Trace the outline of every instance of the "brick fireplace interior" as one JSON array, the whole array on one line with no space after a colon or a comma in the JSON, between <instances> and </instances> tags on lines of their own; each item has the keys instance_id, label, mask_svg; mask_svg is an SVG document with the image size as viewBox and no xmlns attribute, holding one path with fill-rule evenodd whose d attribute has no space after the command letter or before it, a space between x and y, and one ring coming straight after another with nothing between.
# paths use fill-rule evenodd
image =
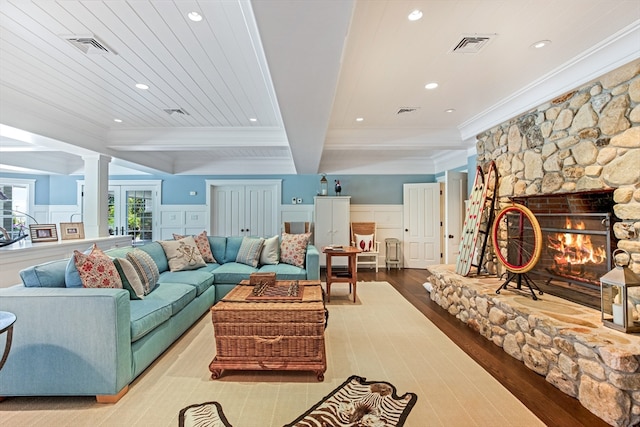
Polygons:
<instances>
[{"instance_id":1,"label":"brick fireplace interior","mask_svg":"<svg viewBox=\"0 0 640 427\"><path fill-rule=\"evenodd\" d=\"M514 197L514 202L527 206L536 216L542 231L542 251L540 259L529 273L529 277L543 291L595 309L600 311L600 278L613 268L612 253L618 244L613 231L613 224L620 221L613 212L613 190L586 192L541 195L526 197Z\"/></svg>"}]
</instances>

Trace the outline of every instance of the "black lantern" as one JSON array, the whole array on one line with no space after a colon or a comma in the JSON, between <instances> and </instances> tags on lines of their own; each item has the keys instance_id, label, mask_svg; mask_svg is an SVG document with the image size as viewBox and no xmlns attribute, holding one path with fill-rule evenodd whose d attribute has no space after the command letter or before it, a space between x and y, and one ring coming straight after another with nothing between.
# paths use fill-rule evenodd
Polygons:
<instances>
[{"instance_id":1,"label":"black lantern","mask_svg":"<svg viewBox=\"0 0 640 427\"><path fill-rule=\"evenodd\" d=\"M322 196L327 196L328 194L328 182L325 174L322 174L322 176L320 182L320 193L318 193Z\"/></svg>"},{"instance_id":2,"label":"black lantern","mask_svg":"<svg viewBox=\"0 0 640 427\"><path fill-rule=\"evenodd\" d=\"M601 277L601 309L602 321L605 326L624 332L640 332L640 278L628 267L630 256L627 251L620 249L616 249L612 255L614 259L615 268ZM627 264L619 263L615 253L625 253L627 256Z\"/></svg>"}]
</instances>

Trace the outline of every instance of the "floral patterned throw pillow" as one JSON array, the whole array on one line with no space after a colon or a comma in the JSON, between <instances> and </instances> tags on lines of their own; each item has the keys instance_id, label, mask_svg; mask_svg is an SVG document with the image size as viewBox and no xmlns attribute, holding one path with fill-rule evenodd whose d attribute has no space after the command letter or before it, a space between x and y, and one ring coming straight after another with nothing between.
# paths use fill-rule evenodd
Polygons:
<instances>
[{"instance_id":1,"label":"floral patterned throw pillow","mask_svg":"<svg viewBox=\"0 0 640 427\"><path fill-rule=\"evenodd\" d=\"M85 254L75 250L74 253L74 261L82 282L84 288L122 288L122 282L111 258L105 255L95 244L89 254Z\"/></svg>"},{"instance_id":2,"label":"floral patterned throw pillow","mask_svg":"<svg viewBox=\"0 0 640 427\"><path fill-rule=\"evenodd\" d=\"M305 263L306 252L311 233L293 234L283 233L280 248L280 262L303 268Z\"/></svg>"}]
</instances>

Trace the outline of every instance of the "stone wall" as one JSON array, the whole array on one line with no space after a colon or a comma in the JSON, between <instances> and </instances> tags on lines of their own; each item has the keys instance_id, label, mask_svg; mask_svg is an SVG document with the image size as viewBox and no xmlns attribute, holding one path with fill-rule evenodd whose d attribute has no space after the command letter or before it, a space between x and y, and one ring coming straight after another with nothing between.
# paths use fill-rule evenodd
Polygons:
<instances>
[{"instance_id":1,"label":"stone wall","mask_svg":"<svg viewBox=\"0 0 640 427\"><path fill-rule=\"evenodd\" d=\"M477 162L485 168L491 160L495 160L499 175L498 208L509 202L509 196L516 196L610 189L614 189L614 214L623 221L615 225L614 232L619 241L618 247L628 251L633 259L630 266L636 273L640 273L640 60L636 60L595 80L477 136ZM487 270L493 274L499 266L493 262L489 253Z\"/></svg>"},{"instance_id":2,"label":"stone wall","mask_svg":"<svg viewBox=\"0 0 640 427\"><path fill-rule=\"evenodd\" d=\"M563 392L578 399L583 406L608 423L615 426L634 426L640 424L640 336L636 334L627 334L613 330L602 325L600 312L545 293L535 302L531 297L509 289L501 291L499 295L495 292L504 281L493 276L463 277L455 273L452 265L430 265L431 299L461 321L537 373Z\"/></svg>"}]
</instances>

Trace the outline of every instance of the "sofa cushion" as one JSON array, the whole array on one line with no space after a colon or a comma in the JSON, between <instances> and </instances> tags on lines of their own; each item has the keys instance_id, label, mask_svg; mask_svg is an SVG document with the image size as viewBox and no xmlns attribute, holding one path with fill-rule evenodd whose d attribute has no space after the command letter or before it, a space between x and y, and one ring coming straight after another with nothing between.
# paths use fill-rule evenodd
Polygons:
<instances>
[{"instance_id":1,"label":"sofa cushion","mask_svg":"<svg viewBox=\"0 0 640 427\"><path fill-rule=\"evenodd\" d=\"M122 282L123 288L127 290L130 295L130 299L135 300L144 298L144 286L134 267L130 261L125 258L115 258L113 262L120 276Z\"/></svg>"},{"instance_id":2,"label":"sofa cushion","mask_svg":"<svg viewBox=\"0 0 640 427\"><path fill-rule=\"evenodd\" d=\"M225 255L223 259L223 264L230 262L235 262L244 238L243 236L231 236L226 238L226 244Z\"/></svg>"},{"instance_id":3,"label":"sofa cushion","mask_svg":"<svg viewBox=\"0 0 640 427\"><path fill-rule=\"evenodd\" d=\"M143 300L134 300L130 301L131 331L131 343L141 338L171 317L172 313L171 303L161 299L146 298Z\"/></svg>"},{"instance_id":4,"label":"sofa cushion","mask_svg":"<svg viewBox=\"0 0 640 427\"><path fill-rule=\"evenodd\" d=\"M258 271L258 269L241 263L230 262L222 265L215 270L214 275L214 283L217 284L221 283L228 284L236 284L243 280L249 279L249 275Z\"/></svg>"},{"instance_id":5,"label":"sofa cushion","mask_svg":"<svg viewBox=\"0 0 640 427\"><path fill-rule=\"evenodd\" d=\"M221 264L225 262L226 245L227 239L226 237L213 236L209 236L208 238L212 253L218 264Z\"/></svg>"},{"instance_id":6,"label":"sofa cushion","mask_svg":"<svg viewBox=\"0 0 640 427\"><path fill-rule=\"evenodd\" d=\"M251 237L245 236L239 249L235 262L245 264L254 267L258 266L260 256L264 242L264 238L260 237Z\"/></svg>"},{"instance_id":7,"label":"sofa cushion","mask_svg":"<svg viewBox=\"0 0 640 427\"><path fill-rule=\"evenodd\" d=\"M311 233L297 234L282 233L282 237L280 257L280 262L299 267L304 267L307 246L311 235Z\"/></svg>"},{"instance_id":8,"label":"sofa cushion","mask_svg":"<svg viewBox=\"0 0 640 427\"><path fill-rule=\"evenodd\" d=\"M169 270L168 262L164 250L159 242L155 241L136 248L145 252L151 256L157 267L159 273Z\"/></svg>"},{"instance_id":9,"label":"sofa cushion","mask_svg":"<svg viewBox=\"0 0 640 427\"><path fill-rule=\"evenodd\" d=\"M279 249L280 245L279 236L277 235L272 237L265 240L260 256L259 265L274 265L279 263Z\"/></svg>"},{"instance_id":10,"label":"sofa cushion","mask_svg":"<svg viewBox=\"0 0 640 427\"><path fill-rule=\"evenodd\" d=\"M197 247L203 259L207 263L215 263L217 262L212 253L207 234L205 229L200 234L193 236ZM178 240L182 239L186 236L173 233L173 239Z\"/></svg>"},{"instance_id":11,"label":"sofa cushion","mask_svg":"<svg viewBox=\"0 0 640 427\"><path fill-rule=\"evenodd\" d=\"M136 248L130 252L127 252L126 259L130 261L136 270L141 280L145 290L145 296L153 290L157 283L159 276L158 268L150 255L146 252Z\"/></svg>"},{"instance_id":12,"label":"sofa cushion","mask_svg":"<svg viewBox=\"0 0 640 427\"><path fill-rule=\"evenodd\" d=\"M25 287L65 287L65 273L67 265L69 261L67 258L63 260L57 260L29 267L20 271L19 274Z\"/></svg>"},{"instance_id":13,"label":"sofa cushion","mask_svg":"<svg viewBox=\"0 0 640 427\"><path fill-rule=\"evenodd\" d=\"M168 283L181 283L190 285L196 288L198 297L200 295L213 284L214 277L211 273L205 270L200 269L198 270L175 272L162 272L158 281L159 284ZM217 264L210 264L213 265L217 266Z\"/></svg>"},{"instance_id":14,"label":"sofa cushion","mask_svg":"<svg viewBox=\"0 0 640 427\"><path fill-rule=\"evenodd\" d=\"M146 299L155 299L167 302L171 308L171 314L172 316L178 313L192 301L196 296L197 290L194 286L181 283L160 283L153 292L146 297Z\"/></svg>"},{"instance_id":15,"label":"sofa cushion","mask_svg":"<svg viewBox=\"0 0 640 427\"><path fill-rule=\"evenodd\" d=\"M281 263L277 265L263 265L259 270L260 273L265 272L275 272L277 276L277 280L307 280L307 273L305 269L300 267L293 266L288 264Z\"/></svg>"},{"instance_id":16,"label":"sofa cushion","mask_svg":"<svg viewBox=\"0 0 640 427\"><path fill-rule=\"evenodd\" d=\"M198 249L195 241L192 236L187 236L179 240L173 240L161 241L159 242L162 246L168 260L169 270L173 272L197 269L206 265L204 260Z\"/></svg>"},{"instance_id":17,"label":"sofa cushion","mask_svg":"<svg viewBox=\"0 0 640 427\"><path fill-rule=\"evenodd\" d=\"M101 250L94 244L90 254L85 254L75 250L73 258L84 288L122 288L123 286L118 272L112 260Z\"/></svg>"}]
</instances>

